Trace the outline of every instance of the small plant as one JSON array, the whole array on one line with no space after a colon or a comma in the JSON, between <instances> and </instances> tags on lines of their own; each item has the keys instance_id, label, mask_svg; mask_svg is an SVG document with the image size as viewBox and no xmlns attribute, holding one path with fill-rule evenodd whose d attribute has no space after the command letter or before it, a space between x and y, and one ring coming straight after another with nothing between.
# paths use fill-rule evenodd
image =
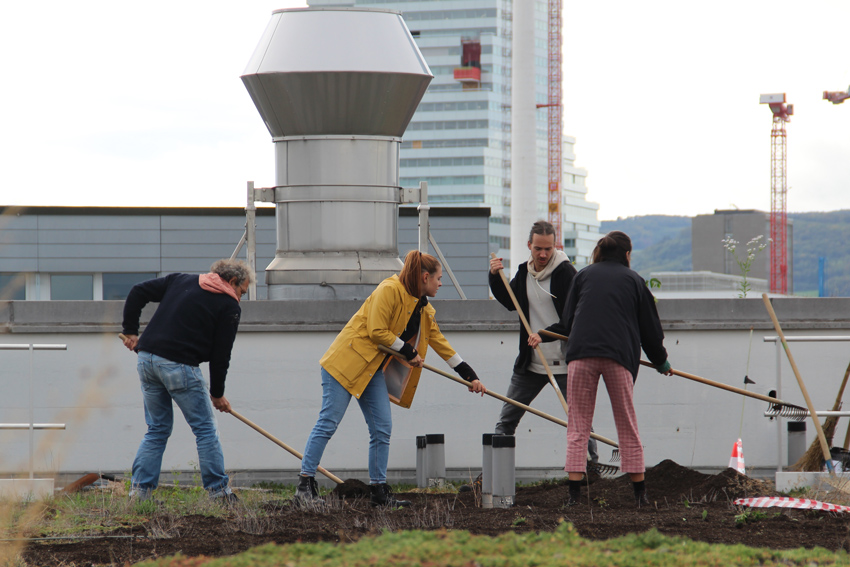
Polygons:
<instances>
[{"instance_id":1,"label":"small plant","mask_svg":"<svg viewBox=\"0 0 850 567\"><path fill-rule=\"evenodd\" d=\"M747 509L742 512L742 513L735 516L735 524L741 526L747 523L752 523L761 520L765 519L769 516L764 512L755 510Z\"/></svg>"},{"instance_id":2,"label":"small plant","mask_svg":"<svg viewBox=\"0 0 850 567\"><path fill-rule=\"evenodd\" d=\"M604 508L608 506L607 502L604 498L600 497L596 497L598 498L594 498L594 501L601 507L599 508Z\"/></svg>"},{"instance_id":3,"label":"small plant","mask_svg":"<svg viewBox=\"0 0 850 567\"><path fill-rule=\"evenodd\" d=\"M516 527L524 524L528 521L527 520L526 518L521 516L517 516L512 522L512 526Z\"/></svg>"},{"instance_id":4,"label":"small plant","mask_svg":"<svg viewBox=\"0 0 850 567\"><path fill-rule=\"evenodd\" d=\"M708 517L708 510L706 509L704 509L702 513L701 517L703 521L707 521Z\"/></svg>"},{"instance_id":5,"label":"small plant","mask_svg":"<svg viewBox=\"0 0 850 567\"><path fill-rule=\"evenodd\" d=\"M766 242L761 242L763 235L759 235L750 240L747 244L746 256L742 258L738 256L737 251L738 242L730 236L722 241L723 246L728 252L732 254L740 269L742 278L738 286L739 294L738 298L746 298L748 293L752 287L748 279L748 275L752 268L753 263L757 255L767 247L770 239Z\"/></svg>"}]
</instances>

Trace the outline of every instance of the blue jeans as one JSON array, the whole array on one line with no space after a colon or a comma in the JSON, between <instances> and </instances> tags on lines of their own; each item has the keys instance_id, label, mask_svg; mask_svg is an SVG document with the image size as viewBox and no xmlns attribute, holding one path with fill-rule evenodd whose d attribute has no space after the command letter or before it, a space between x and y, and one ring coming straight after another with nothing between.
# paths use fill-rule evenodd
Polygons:
<instances>
[{"instance_id":1,"label":"blue jeans","mask_svg":"<svg viewBox=\"0 0 850 567\"><path fill-rule=\"evenodd\" d=\"M377 371L358 400L359 405L366 421L370 436L368 468L371 484L385 483L387 470L392 423L391 408L385 380L382 371ZM308 438L303 457L301 475L314 477L324 451L328 442L335 432L345 413L352 395L323 368L321 368L322 384L323 389L322 404L318 420Z\"/></svg>"},{"instance_id":2,"label":"blue jeans","mask_svg":"<svg viewBox=\"0 0 850 567\"><path fill-rule=\"evenodd\" d=\"M144 401L145 419L148 429L140 445L132 466L132 488L135 493L145 495L157 487L161 470L162 457L173 428L173 411L172 400L177 404L195 435L202 481L204 487L212 497L220 497L230 492L229 479L225 472L223 455L213 408L203 376L198 367L177 363L147 352L139 351L137 365Z\"/></svg>"}]
</instances>

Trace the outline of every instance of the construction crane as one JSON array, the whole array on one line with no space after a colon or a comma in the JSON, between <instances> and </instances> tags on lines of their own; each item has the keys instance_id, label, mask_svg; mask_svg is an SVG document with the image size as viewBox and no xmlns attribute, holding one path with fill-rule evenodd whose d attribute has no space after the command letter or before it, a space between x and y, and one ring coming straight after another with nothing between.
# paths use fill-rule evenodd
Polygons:
<instances>
[{"instance_id":1,"label":"construction crane","mask_svg":"<svg viewBox=\"0 0 850 567\"><path fill-rule=\"evenodd\" d=\"M770 231L771 235L770 256L769 285L771 293L788 294L787 277L787 179L786 175L787 163L787 138L785 125L793 114L793 105L786 103L785 93L779 94L761 94L760 104L768 104L773 115L771 135L771 198Z\"/></svg>"},{"instance_id":2,"label":"construction crane","mask_svg":"<svg viewBox=\"0 0 850 567\"><path fill-rule=\"evenodd\" d=\"M563 249L562 217L561 210L562 154L563 137L562 114L562 47L561 24L562 0L548 0L548 97L547 104L537 104L537 108L548 108L548 219L555 229L555 246L559 249Z\"/></svg>"},{"instance_id":3,"label":"construction crane","mask_svg":"<svg viewBox=\"0 0 850 567\"><path fill-rule=\"evenodd\" d=\"M850 88L848 88L848 91L824 91L823 95L823 99L828 100L834 104L839 104L843 103L846 99L850 98Z\"/></svg>"}]
</instances>

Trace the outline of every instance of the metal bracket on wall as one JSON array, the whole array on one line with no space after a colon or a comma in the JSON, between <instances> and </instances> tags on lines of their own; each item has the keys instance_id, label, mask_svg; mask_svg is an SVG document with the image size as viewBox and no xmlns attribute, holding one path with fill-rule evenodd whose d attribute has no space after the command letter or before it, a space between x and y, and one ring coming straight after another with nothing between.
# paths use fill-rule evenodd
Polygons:
<instances>
[{"instance_id":1,"label":"metal bracket on wall","mask_svg":"<svg viewBox=\"0 0 850 567\"><path fill-rule=\"evenodd\" d=\"M428 253L428 244L430 243L437 255L444 269L449 276L461 299L466 300L467 298L447 261L436 242L430 230L429 217L430 205L428 205L428 185L426 181L421 181L418 190L414 190L418 195L420 204L417 209L419 212L419 252Z\"/></svg>"}]
</instances>

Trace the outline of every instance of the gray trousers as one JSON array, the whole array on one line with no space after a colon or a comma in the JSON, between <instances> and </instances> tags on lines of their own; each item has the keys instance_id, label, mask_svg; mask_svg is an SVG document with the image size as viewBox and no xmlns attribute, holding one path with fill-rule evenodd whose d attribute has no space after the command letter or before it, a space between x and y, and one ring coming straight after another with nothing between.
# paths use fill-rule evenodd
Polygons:
<instances>
[{"instance_id":1,"label":"gray trousers","mask_svg":"<svg viewBox=\"0 0 850 567\"><path fill-rule=\"evenodd\" d=\"M549 381L548 376L527 370L521 373L513 372L511 382L507 392L506 397L527 405L531 403L543 389L549 387ZM506 402L502 408L498 422L495 428L496 434L514 435L521 419L526 412L522 409ZM592 462L598 462L597 441L590 437L588 444L588 453ZM566 399L567 374L553 375L561 392Z\"/></svg>"}]
</instances>

